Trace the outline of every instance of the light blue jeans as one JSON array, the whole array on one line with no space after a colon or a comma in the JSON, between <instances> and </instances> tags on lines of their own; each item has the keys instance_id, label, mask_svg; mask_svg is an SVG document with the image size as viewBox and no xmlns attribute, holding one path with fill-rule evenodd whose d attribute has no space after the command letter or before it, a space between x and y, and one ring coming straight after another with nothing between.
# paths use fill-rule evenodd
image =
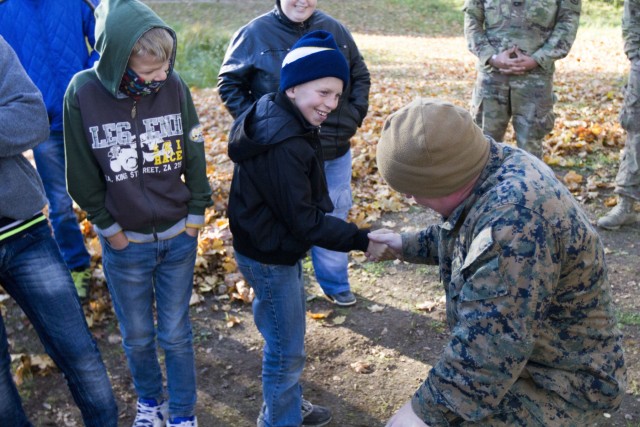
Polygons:
<instances>
[{"instance_id":1,"label":"light blue jeans","mask_svg":"<svg viewBox=\"0 0 640 427\"><path fill-rule=\"evenodd\" d=\"M84 245L84 239L79 227L77 218L73 210L72 200L67 191L66 185L64 145L62 132L51 132L49 139L34 148L33 152L38 172L42 180L49 204L49 218L53 227L55 238L64 259L69 269L82 268L90 268L90 256Z\"/></svg>"},{"instance_id":2,"label":"light blue jeans","mask_svg":"<svg viewBox=\"0 0 640 427\"><path fill-rule=\"evenodd\" d=\"M198 240L184 232L170 239L146 243L131 243L122 250L114 250L104 237L100 237L103 251L103 267L122 335L124 349L137 393L140 398L162 400L164 395L161 369L158 361L153 306L155 301L157 316L157 341L164 351L169 399L169 412L171 417L187 417L195 414L196 390L195 365L191 325L189 317L189 303L193 286L193 275Z\"/></svg>"},{"instance_id":3,"label":"light blue jeans","mask_svg":"<svg viewBox=\"0 0 640 427\"><path fill-rule=\"evenodd\" d=\"M350 290L348 275L348 254L343 252L337 252L314 246L311 250L312 261L317 281L325 294L331 295ZM351 152L349 150L344 156L332 160L326 161L324 166L330 197L334 205L334 210L330 215L346 220L353 203L351 190L352 160Z\"/></svg>"},{"instance_id":4,"label":"light blue jeans","mask_svg":"<svg viewBox=\"0 0 640 427\"><path fill-rule=\"evenodd\" d=\"M99 352L87 325L72 279L59 251L48 223L42 222L0 243L0 282L9 295L16 301L30 320L46 351L63 373L72 395L82 414L84 425L90 427L117 427L118 413L110 382ZM31 426L24 412L18 392L12 378L7 337L3 319L0 315L0 426L22 427Z\"/></svg>"},{"instance_id":5,"label":"light blue jeans","mask_svg":"<svg viewBox=\"0 0 640 427\"><path fill-rule=\"evenodd\" d=\"M299 381L305 362L304 340L306 325L305 297L301 261L296 262L295 266L263 264L236 252L235 256L239 269L256 294L253 303L254 322L265 340L263 352L262 373L265 427L299 427L302 422L302 389Z\"/></svg>"}]
</instances>

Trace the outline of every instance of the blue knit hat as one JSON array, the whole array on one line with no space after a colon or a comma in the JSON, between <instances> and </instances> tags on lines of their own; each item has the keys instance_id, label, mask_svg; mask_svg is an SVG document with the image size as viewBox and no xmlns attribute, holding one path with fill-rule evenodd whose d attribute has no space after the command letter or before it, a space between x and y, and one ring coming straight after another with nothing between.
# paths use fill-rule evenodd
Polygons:
<instances>
[{"instance_id":1,"label":"blue knit hat","mask_svg":"<svg viewBox=\"0 0 640 427\"><path fill-rule=\"evenodd\" d=\"M344 56L340 51L331 33L322 30L318 30L306 34L297 41L283 60L280 79L280 91L285 92L288 88L311 81L326 77L335 77L343 81L345 88L349 82L349 66Z\"/></svg>"}]
</instances>

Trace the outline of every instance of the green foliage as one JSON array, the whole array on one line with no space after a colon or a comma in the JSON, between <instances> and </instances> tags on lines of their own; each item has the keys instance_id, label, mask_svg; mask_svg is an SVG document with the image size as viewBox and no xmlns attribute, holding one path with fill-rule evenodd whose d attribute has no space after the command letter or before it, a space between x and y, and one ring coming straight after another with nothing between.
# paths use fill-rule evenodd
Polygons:
<instances>
[{"instance_id":1,"label":"green foliage","mask_svg":"<svg viewBox=\"0 0 640 427\"><path fill-rule=\"evenodd\" d=\"M385 261L381 262L371 262L363 263L362 266L365 272L374 277L377 278L383 277L386 273L388 268L393 267L393 261Z\"/></svg>"},{"instance_id":2,"label":"green foliage","mask_svg":"<svg viewBox=\"0 0 640 427\"><path fill-rule=\"evenodd\" d=\"M622 0L584 0L582 4L581 20L580 22L581 28L607 28L620 27L622 14Z\"/></svg>"},{"instance_id":3,"label":"green foliage","mask_svg":"<svg viewBox=\"0 0 640 427\"><path fill-rule=\"evenodd\" d=\"M191 86L202 87L215 87L217 82L217 76L229 41L229 37L226 33L221 33L200 24L195 24L185 28L180 25L175 27L178 34L178 47L176 61L176 69L187 83Z\"/></svg>"},{"instance_id":4,"label":"green foliage","mask_svg":"<svg viewBox=\"0 0 640 427\"><path fill-rule=\"evenodd\" d=\"M417 35L434 37L441 36L458 36L463 34L464 15L463 10L464 0L432 0L428 1L420 0L392 0L383 3L388 3L388 8L397 8L404 12L404 19L400 21L395 22L395 26L401 26L407 33Z\"/></svg>"},{"instance_id":5,"label":"green foliage","mask_svg":"<svg viewBox=\"0 0 640 427\"><path fill-rule=\"evenodd\" d=\"M631 326L640 326L640 313L621 311L617 313L618 322L620 325Z\"/></svg>"}]
</instances>

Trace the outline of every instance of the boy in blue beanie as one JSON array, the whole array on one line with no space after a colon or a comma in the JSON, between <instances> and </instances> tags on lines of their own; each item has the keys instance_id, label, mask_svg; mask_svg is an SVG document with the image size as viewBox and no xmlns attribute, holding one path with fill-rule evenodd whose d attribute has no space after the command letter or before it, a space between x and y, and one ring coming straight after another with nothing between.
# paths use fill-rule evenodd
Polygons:
<instances>
[{"instance_id":1,"label":"boy in blue beanie","mask_svg":"<svg viewBox=\"0 0 640 427\"><path fill-rule=\"evenodd\" d=\"M324 31L315 31L305 35L294 45L283 61L279 92L265 95L235 121L230 132L228 153L235 165L230 194L228 213L238 267L255 292L253 307L254 320L265 341L262 372L264 402L258 420L258 426L323 426L331 422L331 411L303 400L300 378L305 361L304 343L305 327L305 296L301 260L313 245L341 252L369 249L368 231L327 214L333 210L324 173L319 133L321 125L337 106L339 98L349 79L349 68L332 35Z\"/></svg>"}]
</instances>

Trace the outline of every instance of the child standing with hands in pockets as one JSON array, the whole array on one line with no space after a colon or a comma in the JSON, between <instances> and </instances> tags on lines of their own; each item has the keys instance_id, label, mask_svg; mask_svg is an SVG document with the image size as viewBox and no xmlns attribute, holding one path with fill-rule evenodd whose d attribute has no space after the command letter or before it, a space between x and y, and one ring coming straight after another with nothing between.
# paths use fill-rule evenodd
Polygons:
<instances>
[{"instance_id":1,"label":"child standing with hands in pockets","mask_svg":"<svg viewBox=\"0 0 640 427\"><path fill-rule=\"evenodd\" d=\"M149 8L137 0L103 0L96 10L96 48L101 56L96 67L76 74L68 87L64 104L64 129L68 190L73 199L86 211L99 236L103 252L103 267L122 335L123 345L138 396L136 417L133 425L137 427L197 427L195 366L189 308L197 246L198 230L204 225L204 209L211 205L211 191L207 178L202 133L188 87L173 69L176 43L175 33ZM166 401L156 347L156 333L158 344L164 349L169 397ZM154 324L154 301L157 314L157 330Z\"/></svg>"},{"instance_id":2,"label":"child standing with hands in pockets","mask_svg":"<svg viewBox=\"0 0 640 427\"><path fill-rule=\"evenodd\" d=\"M324 31L314 31L305 35L296 42L283 61L279 91L264 96L234 121L229 138L229 156L235 163L228 212L238 267L255 292L253 307L254 320L265 341L262 366L263 404L258 420L258 427L291 426L323 426L331 422L331 411L303 400L300 379L305 361L304 343L306 310L301 260L313 245L344 252L369 249L368 231L327 214L333 210L324 173L319 131L329 113L337 107L340 96L349 79L349 68L332 35Z\"/></svg>"}]
</instances>

